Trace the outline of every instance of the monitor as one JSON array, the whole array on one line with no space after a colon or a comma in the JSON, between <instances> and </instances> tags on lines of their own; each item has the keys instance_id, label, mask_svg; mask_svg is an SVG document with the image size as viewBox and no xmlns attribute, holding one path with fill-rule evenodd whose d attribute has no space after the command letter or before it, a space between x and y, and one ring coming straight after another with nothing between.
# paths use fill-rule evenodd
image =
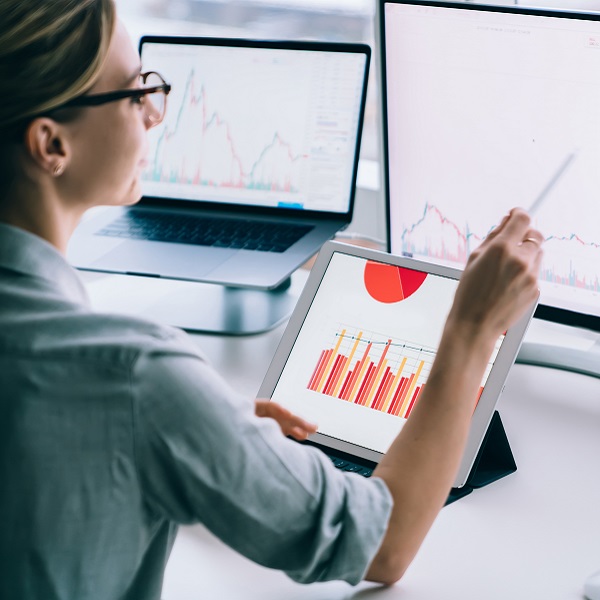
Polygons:
<instances>
[{"instance_id":1,"label":"monitor","mask_svg":"<svg viewBox=\"0 0 600 600\"><path fill-rule=\"evenodd\" d=\"M471 253L512 206L522 206L532 212L533 224L546 235L545 252L539 280L541 299L535 317L600 332L600 109L600 14L518 7L412 0L379 0L378 8L385 192L387 201L388 249L393 253L461 268ZM600 373L600 343L595 367Z\"/></svg>"}]
</instances>

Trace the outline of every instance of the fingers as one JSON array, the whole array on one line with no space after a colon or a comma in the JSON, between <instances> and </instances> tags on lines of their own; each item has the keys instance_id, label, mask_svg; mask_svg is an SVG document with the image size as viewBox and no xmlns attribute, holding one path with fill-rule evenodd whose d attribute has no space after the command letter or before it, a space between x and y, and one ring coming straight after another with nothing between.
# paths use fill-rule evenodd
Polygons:
<instances>
[{"instance_id":1,"label":"fingers","mask_svg":"<svg viewBox=\"0 0 600 600\"><path fill-rule=\"evenodd\" d=\"M522 208L513 208L503 219L499 225L488 234L485 241L492 240L500 236L507 237L516 237L520 236L524 237L525 230L529 228L530 222L530 217Z\"/></svg>"},{"instance_id":2,"label":"fingers","mask_svg":"<svg viewBox=\"0 0 600 600\"><path fill-rule=\"evenodd\" d=\"M498 234L502 232L507 222L510 217L510 213L504 216L504 217L498 226L493 229L486 237L483 243L484 243L495 238Z\"/></svg>"},{"instance_id":3,"label":"fingers","mask_svg":"<svg viewBox=\"0 0 600 600\"><path fill-rule=\"evenodd\" d=\"M543 252L542 247L544 240L543 235L531 226L530 216L522 209L517 208L512 210L480 246L472 252L462 277L451 313L453 323L459 322L476 334L480 331L484 336L497 334L509 328L539 295L538 278Z\"/></svg>"},{"instance_id":4,"label":"fingers","mask_svg":"<svg viewBox=\"0 0 600 600\"><path fill-rule=\"evenodd\" d=\"M273 401L257 400L255 403L255 412L258 417L268 417L274 419L280 427L284 435L293 437L298 440L304 440L311 434L316 432L318 428L315 424L309 422L294 414L279 404Z\"/></svg>"},{"instance_id":5,"label":"fingers","mask_svg":"<svg viewBox=\"0 0 600 600\"><path fill-rule=\"evenodd\" d=\"M475 252L475 258L490 245L495 241L503 241L512 247L515 245L519 247L521 251L533 255L537 254L540 250L545 240L541 232L531 227L531 220L526 211L520 208L513 208L502 220L498 227L492 230L481 245Z\"/></svg>"},{"instance_id":6,"label":"fingers","mask_svg":"<svg viewBox=\"0 0 600 600\"><path fill-rule=\"evenodd\" d=\"M529 229L525 234L523 240L518 244L521 246L525 246L527 250L537 252L542 246L545 240L543 235L538 231L534 229Z\"/></svg>"}]
</instances>

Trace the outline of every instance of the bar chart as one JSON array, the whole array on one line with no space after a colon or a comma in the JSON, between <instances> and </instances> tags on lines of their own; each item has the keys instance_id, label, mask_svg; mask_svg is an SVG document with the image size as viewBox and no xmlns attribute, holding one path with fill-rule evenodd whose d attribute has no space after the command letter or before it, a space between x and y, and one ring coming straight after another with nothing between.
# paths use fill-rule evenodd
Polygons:
<instances>
[{"instance_id":1,"label":"bar chart","mask_svg":"<svg viewBox=\"0 0 600 600\"><path fill-rule=\"evenodd\" d=\"M309 390L407 419L424 388L435 354L435 349L422 347L407 341L396 340L372 333L349 328L340 328L335 334L331 347L323 350L318 359L307 386Z\"/></svg>"}]
</instances>

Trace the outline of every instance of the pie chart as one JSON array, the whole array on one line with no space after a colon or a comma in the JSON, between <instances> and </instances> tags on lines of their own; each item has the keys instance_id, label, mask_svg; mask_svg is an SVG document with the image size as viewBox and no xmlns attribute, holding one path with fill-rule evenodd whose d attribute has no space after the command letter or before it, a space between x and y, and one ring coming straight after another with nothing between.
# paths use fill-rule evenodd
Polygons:
<instances>
[{"instance_id":1,"label":"pie chart","mask_svg":"<svg viewBox=\"0 0 600 600\"><path fill-rule=\"evenodd\" d=\"M377 262L371 261L367 261L364 273L364 280L367 291L372 298L379 302L386 303L395 303L404 300L414 294L421 286L427 277L427 273Z\"/></svg>"}]
</instances>

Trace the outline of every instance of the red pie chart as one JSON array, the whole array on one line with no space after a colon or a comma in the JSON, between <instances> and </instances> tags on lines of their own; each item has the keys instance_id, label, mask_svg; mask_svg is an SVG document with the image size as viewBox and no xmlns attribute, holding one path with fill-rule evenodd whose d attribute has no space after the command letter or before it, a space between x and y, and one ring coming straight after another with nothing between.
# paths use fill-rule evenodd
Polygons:
<instances>
[{"instance_id":1,"label":"red pie chart","mask_svg":"<svg viewBox=\"0 0 600 600\"><path fill-rule=\"evenodd\" d=\"M372 298L383 303L393 303L401 301L409 297L419 289L427 277L427 273L372 261L367 261L364 273L364 280L367 291Z\"/></svg>"}]
</instances>

